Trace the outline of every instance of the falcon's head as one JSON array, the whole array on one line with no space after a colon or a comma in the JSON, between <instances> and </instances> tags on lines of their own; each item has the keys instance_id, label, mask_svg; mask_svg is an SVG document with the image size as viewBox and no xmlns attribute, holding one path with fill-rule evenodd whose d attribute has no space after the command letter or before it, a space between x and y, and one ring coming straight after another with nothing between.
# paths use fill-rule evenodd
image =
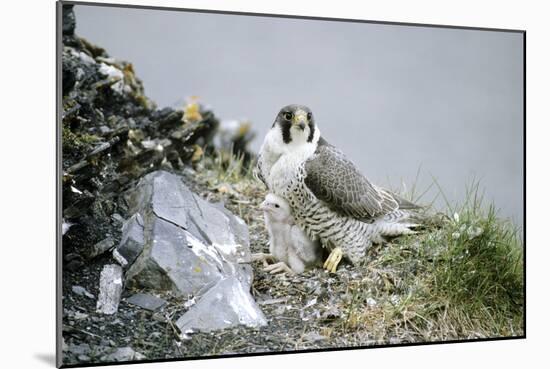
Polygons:
<instances>
[{"instance_id":1,"label":"falcon's head","mask_svg":"<svg viewBox=\"0 0 550 369\"><path fill-rule=\"evenodd\" d=\"M318 130L316 126L312 112L308 107L301 105L289 105L282 108L275 119L272 129L280 129L280 133L284 144L290 144L315 143L319 136Z\"/></svg>"}]
</instances>

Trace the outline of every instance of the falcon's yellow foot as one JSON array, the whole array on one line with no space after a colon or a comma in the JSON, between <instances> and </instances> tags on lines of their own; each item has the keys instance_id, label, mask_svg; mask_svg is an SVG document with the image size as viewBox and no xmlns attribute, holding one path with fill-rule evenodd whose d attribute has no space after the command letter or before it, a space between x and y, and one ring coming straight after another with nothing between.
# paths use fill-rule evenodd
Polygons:
<instances>
[{"instance_id":1,"label":"falcon's yellow foot","mask_svg":"<svg viewBox=\"0 0 550 369\"><path fill-rule=\"evenodd\" d=\"M343 252L341 248L337 247L337 248L333 249L323 265L324 269L332 273L335 273L338 265L340 262L343 256Z\"/></svg>"}]
</instances>

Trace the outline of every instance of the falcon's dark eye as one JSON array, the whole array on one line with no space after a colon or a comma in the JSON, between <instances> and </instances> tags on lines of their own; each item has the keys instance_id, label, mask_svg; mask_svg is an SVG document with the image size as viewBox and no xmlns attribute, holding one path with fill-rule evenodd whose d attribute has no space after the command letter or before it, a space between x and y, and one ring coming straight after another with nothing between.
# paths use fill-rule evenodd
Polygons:
<instances>
[{"instance_id":1,"label":"falcon's dark eye","mask_svg":"<svg viewBox=\"0 0 550 369\"><path fill-rule=\"evenodd\" d=\"M284 119L288 121L290 121L292 118L293 114L290 112L284 112L283 115Z\"/></svg>"},{"instance_id":2,"label":"falcon's dark eye","mask_svg":"<svg viewBox=\"0 0 550 369\"><path fill-rule=\"evenodd\" d=\"M310 121L311 121L312 117L312 113L310 112L308 112L307 115L307 120Z\"/></svg>"}]
</instances>

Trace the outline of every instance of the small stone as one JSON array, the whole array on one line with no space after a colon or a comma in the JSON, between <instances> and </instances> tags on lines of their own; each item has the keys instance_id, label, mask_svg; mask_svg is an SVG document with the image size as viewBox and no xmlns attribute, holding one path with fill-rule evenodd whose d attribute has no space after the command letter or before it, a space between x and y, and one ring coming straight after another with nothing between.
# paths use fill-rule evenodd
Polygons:
<instances>
[{"instance_id":1,"label":"small stone","mask_svg":"<svg viewBox=\"0 0 550 369\"><path fill-rule=\"evenodd\" d=\"M113 213L115 214L111 215L111 218L115 221L119 223L120 223L124 222L124 218L119 214L117 213Z\"/></svg>"},{"instance_id":2,"label":"small stone","mask_svg":"<svg viewBox=\"0 0 550 369\"><path fill-rule=\"evenodd\" d=\"M85 288L81 286L75 285L76 286L72 286L72 292L80 296L85 296L89 298L94 299L95 297L94 295L88 292Z\"/></svg>"},{"instance_id":3,"label":"small stone","mask_svg":"<svg viewBox=\"0 0 550 369\"><path fill-rule=\"evenodd\" d=\"M113 314L117 312L123 287L122 276L122 268L118 265L110 264L104 266L100 276L100 291L97 303L97 312L105 314Z\"/></svg>"},{"instance_id":4,"label":"small stone","mask_svg":"<svg viewBox=\"0 0 550 369\"><path fill-rule=\"evenodd\" d=\"M77 320L81 320L86 319L88 318L88 314L77 312L74 313L74 318Z\"/></svg>"},{"instance_id":5,"label":"small stone","mask_svg":"<svg viewBox=\"0 0 550 369\"><path fill-rule=\"evenodd\" d=\"M69 230L72 225L74 225L73 223L67 222L64 220L63 219L62 226L62 235L63 235Z\"/></svg>"},{"instance_id":6,"label":"small stone","mask_svg":"<svg viewBox=\"0 0 550 369\"><path fill-rule=\"evenodd\" d=\"M67 350L67 351L72 353L76 355L85 355L89 353L90 353L91 349L89 345L85 343L77 345L70 345Z\"/></svg>"},{"instance_id":7,"label":"small stone","mask_svg":"<svg viewBox=\"0 0 550 369\"><path fill-rule=\"evenodd\" d=\"M123 267L125 267L128 265L128 261L118 252L118 249L114 249L112 253L113 258Z\"/></svg>"},{"instance_id":8,"label":"small stone","mask_svg":"<svg viewBox=\"0 0 550 369\"><path fill-rule=\"evenodd\" d=\"M108 127L104 125L103 125L99 127L99 130L102 135L104 135L108 133L113 132L111 131L113 130Z\"/></svg>"},{"instance_id":9,"label":"small stone","mask_svg":"<svg viewBox=\"0 0 550 369\"><path fill-rule=\"evenodd\" d=\"M308 332L302 337L304 341L309 342L314 342L321 341L326 339L326 337L322 335L317 332Z\"/></svg>"},{"instance_id":10,"label":"small stone","mask_svg":"<svg viewBox=\"0 0 550 369\"><path fill-rule=\"evenodd\" d=\"M103 240L93 245L89 252L88 256L89 258L93 258L102 254L114 247L115 244L113 239L110 237L108 237Z\"/></svg>"},{"instance_id":11,"label":"small stone","mask_svg":"<svg viewBox=\"0 0 550 369\"><path fill-rule=\"evenodd\" d=\"M143 354L139 352L135 352L134 356L134 360L145 360L147 357Z\"/></svg>"},{"instance_id":12,"label":"small stone","mask_svg":"<svg viewBox=\"0 0 550 369\"><path fill-rule=\"evenodd\" d=\"M135 360L142 360L146 358L142 353L136 352L130 347L121 347L123 348L118 348L110 354L106 355L101 358L102 361L113 362L123 362Z\"/></svg>"},{"instance_id":13,"label":"small stone","mask_svg":"<svg viewBox=\"0 0 550 369\"><path fill-rule=\"evenodd\" d=\"M147 310L155 311L164 306L167 302L163 299L147 294L138 293L134 295L127 299L127 302L133 305L135 305Z\"/></svg>"},{"instance_id":14,"label":"small stone","mask_svg":"<svg viewBox=\"0 0 550 369\"><path fill-rule=\"evenodd\" d=\"M86 355L79 355L78 358L79 361L83 361L85 362L90 361L90 357Z\"/></svg>"}]
</instances>

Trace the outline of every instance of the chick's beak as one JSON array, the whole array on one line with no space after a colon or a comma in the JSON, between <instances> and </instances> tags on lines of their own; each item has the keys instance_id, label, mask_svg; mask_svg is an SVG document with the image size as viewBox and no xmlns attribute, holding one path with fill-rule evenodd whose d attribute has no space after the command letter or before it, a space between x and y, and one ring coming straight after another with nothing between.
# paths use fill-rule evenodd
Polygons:
<instances>
[{"instance_id":1,"label":"chick's beak","mask_svg":"<svg viewBox=\"0 0 550 369\"><path fill-rule=\"evenodd\" d=\"M264 211L267 211L269 209L268 205L266 201L264 201L260 204L259 208Z\"/></svg>"},{"instance_id":2,"label":"chick's beak","mask_svg":"<svg viewBox=\"0 0 550 369\"><path fill-rule=\"evenodd\" d=\"M307 123L307 114L303 111L299 111L297 112L296 112L293 118L293 124L302 130L304 130Z\"/></svg>"}]
</instances>

